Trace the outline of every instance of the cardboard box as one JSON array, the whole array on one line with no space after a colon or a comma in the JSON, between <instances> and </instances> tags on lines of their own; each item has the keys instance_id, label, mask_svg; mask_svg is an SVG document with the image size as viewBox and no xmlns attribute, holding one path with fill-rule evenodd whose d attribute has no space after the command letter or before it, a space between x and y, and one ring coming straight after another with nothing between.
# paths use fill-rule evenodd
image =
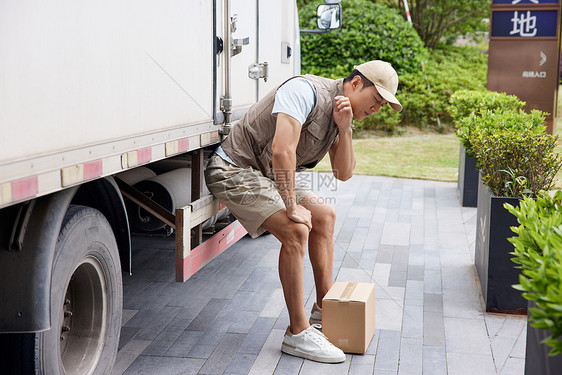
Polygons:
<instances>
[{"instance_id":1,"label":"cardboard box","mask_svg":"<svg viewBox=\"0 0 562 375\"><path fill-rule=\"evenodd\" d=\"M354 282L336 282L328 292L323 299L322 312L322 331L326 335L330 342L347 353L355 353L364 354L366 351L375 332L375 288L374 284Z\"/></svg>"}]
</instances>

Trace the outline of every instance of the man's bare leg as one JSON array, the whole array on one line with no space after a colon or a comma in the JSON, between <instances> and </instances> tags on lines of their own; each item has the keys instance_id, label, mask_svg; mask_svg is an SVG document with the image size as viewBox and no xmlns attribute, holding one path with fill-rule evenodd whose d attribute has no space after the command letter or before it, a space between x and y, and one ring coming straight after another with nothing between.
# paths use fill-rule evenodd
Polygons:
<instances>
[{"instance_id":1,"label":"man's bare leg","mask_svg":"<svg viewBox=\"0 0 562 375\"><path fill-rule=\"evenodd\" d=\"M275 236L282 244L279 257L279 274L289 315L291 333L296 334L310 327L304 307L303 293L304 273L304 257L306 250L309 233L308 227L303 224L295 222L288 218L285 210L281 210L276 213L267 219L262 225L267 230Z\"/></svg>"},{"instance_id":2,"label":"man's bare leg","mask_svg":"<svg viewBox=\"0 0 562 375\"><path fill-rule=\"evenodd\" d=\"M334 209L329 205L321 203L317 195L311 192L307 197L301 200L299 203L312 213L312 229L309 234L308 246L311 263L313 268L316 290L316 301L319 307L322 307L322 300L325 295L332 286L333 270L333 238L336 214Z\"/></svg>"}]
</instances>

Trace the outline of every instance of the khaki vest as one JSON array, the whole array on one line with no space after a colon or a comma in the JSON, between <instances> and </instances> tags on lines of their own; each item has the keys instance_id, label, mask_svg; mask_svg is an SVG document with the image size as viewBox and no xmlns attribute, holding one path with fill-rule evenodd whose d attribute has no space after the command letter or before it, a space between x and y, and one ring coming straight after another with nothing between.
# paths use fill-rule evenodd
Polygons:
<instances>
[{"instance_id":1,"label":"khaki vest","mask_svg":"<svg viewBox=\"0 0 562 375\"><path fill-rule=\"evenodd\" d=\"M269 93L261 100L250 108L243 118L233 125L229 135L222 143L222 147L226 154L240 167L245 168L250 166L260 171L266 176L273 178L272 163L272 142L276 127L276 117L271 115L277 88ZM300 138L296 151L296 159L297 171L314 167L326 154L338 135L338 128L333 119L333 112L334 96L343 95L343 79L333 80L307 74L304 78L311 82L316 89L316 104L302 126Z\"/></svg>"}]
</instances>

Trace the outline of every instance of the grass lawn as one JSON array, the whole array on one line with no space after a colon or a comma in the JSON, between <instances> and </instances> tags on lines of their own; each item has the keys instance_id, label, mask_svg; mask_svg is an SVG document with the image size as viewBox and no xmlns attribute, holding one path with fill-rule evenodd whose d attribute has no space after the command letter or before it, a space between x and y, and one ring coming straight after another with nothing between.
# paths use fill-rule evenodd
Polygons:
<instances>
[{"instance_id":1,"label":"grass lawn","mask_svg":"<svg viewBox=\"0 0 562 375\"><path fill-rule=\"evenodd\" d=\"M459 143L454 134L418 134L410 132L403 136L354 139L354 148L357 159L357 165L353 174L360 174L446 181L457 181L459 150ZM331 171L331 166L327 155L315 169L317 171Z\"/></svg>"},{"instance_id":2,"label":"grass lawn","mask_svg":"<svg viewBox=\"0 0 562 375\"><path fill-rule=\"evenodd\" d=\"M377 136L354 139L354 148L357 159L357 165L353 174L373 175L442 181L457 182L460 143L454 134L422 133L414 131L409 131L403 136L383 137ZM328 172L332 169L327 155L314 170L321 172ZM562 189L562 170L556 176L556 189ZM562 118L557 118L556 133L562 133ZM558 146L558 152L562 155L562 146Z\"/></svg>"}]
</instances>

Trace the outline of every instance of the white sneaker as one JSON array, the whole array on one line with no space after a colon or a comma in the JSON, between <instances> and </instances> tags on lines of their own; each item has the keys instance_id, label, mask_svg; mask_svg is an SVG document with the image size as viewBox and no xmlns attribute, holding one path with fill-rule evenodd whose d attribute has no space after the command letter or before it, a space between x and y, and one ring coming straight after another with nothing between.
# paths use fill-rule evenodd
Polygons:
<instances>
[{"instance_id":1,"label":"white sneaker","mask_svg":"<svg viewBox=\"0 0 562 375\"><path fill-rule=\"evenodd\" d=\"M290 330L288 327L283 340L281 349L283 353L319 362L328 363L337 363L345 361L346 357L342 350L339 349L329 342L325 335L321 333L316 325L311 325L309 328L295 335L291 334Z\"/></svg>"},{"instance_id":2,"label":"white sneaker","mask_svg":"<svg viewBox=\"0 0 562 375\"><path fill-rule=\"evenodd\" d=\"M316 302L315 302L312 308L311 313L309 320L309 324L311 325L318 324L322 325L322 309L318 306Z\"/></svg>"}]
</instances>

